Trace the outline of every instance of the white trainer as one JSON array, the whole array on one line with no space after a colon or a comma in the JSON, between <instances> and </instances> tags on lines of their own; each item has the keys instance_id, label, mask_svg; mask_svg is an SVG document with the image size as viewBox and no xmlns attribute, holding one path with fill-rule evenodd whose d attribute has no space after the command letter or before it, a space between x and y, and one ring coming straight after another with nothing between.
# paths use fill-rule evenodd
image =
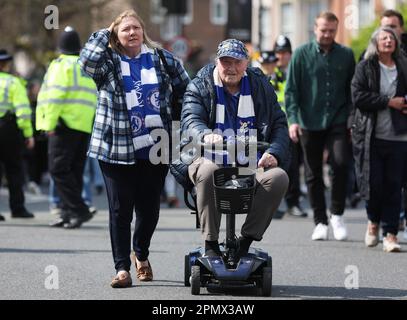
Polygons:
<instances>
[{"instance_id":1,"label":"white trainer","mask_svg":"<svg viewBox=\"0 0 407 320\"><path fill-rule=\"evenodd\" d=\"M399 252L401 251L401 247L398 242L397 236L390 233L387 233L386 237L383 238L383 250L386 252Z\"/></svg>"},{"instance_id":2,"label":"white trainer","mask_svg":"<svg viewBox=\"0 0 407 320\"><path fill-rule=\"evenodd\" d=\"M328 226L322 223L319 223L314 229L312 236L312 240L327 240L328 238Z\"/></svg>"},{"instance_id":3,"label":"white trainer","mask_svg":"<svg viewBox=\"0 0 407 320\"><path fill-rule=\"evenodd\" d=\"M344 221L343 216L339 215L336 215L332 214L330 219L333 230L334 238L339 241L343 241L347 239L347 230Z\"/></svg>"},{"instance_id":4,"label":"white trainer","mask_svg":"<svg viewBox=\"0 0 407 320\"><path fill-rule=\"evenodd\" d=\"M374 223L370 221L368 221L368 224L365 236L365 245L368 247L373 247L378 245L379 241L379 234L380 228L378 223Z\"/></svg>"}]
</instances>

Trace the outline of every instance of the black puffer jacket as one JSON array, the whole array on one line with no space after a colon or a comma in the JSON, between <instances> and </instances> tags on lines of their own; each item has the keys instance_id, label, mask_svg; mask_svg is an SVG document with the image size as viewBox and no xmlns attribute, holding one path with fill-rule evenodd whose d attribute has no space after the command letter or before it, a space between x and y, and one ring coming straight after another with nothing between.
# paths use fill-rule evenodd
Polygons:
<instances>
[{"instance_id":1,"label":"black puffer jacket","mask_svg":"<svg viewBox=\"0 0 407 320\"><path fill-rule=\"evenodd\" d=\"M368 200L370 192L369 184L370 170L370 153L371 139L374 133L378 111L387 108L389 100L387 96L380 95L380 68L377 56L360 62L356 67L355 73L351 84L352 98L355 110L352 128L352 135L353 153L355 164L356 176L360 193L363 199ZM403 96L406 94L405 90L407 87L407 60L401 55L396 61L398 73L398 83L396 96ZM403 115L399 111L391 109L392 118L402 120ZM398 118L392 116L398 113ZM401 126L406 125L401 122Z\"/></svg>"},{"instance_id":2,"label":"black puffer jacket","mask_svg":"<svg viewBox=\"0 0 407 320\"><path fill-rule=\"evenodd\" d=\"M266 151L276 157L280 167L286 170L289 164L289 140L286 116L279 106L274 90L261 70L256 68L248 68L247 72L249 77L251 92L254 104L256 120L257 135L257 140L270 142L270 148ZM216 113L216 94L214 88L213 73L214 65L211 64L206 66L199 71L196 78L189 84L185 93L181 117L181 132L187 132L200 139L206 129L215 129ZM192 183L189 179L187 170L189 165L194 158L192 152L181 151L181 159L173 161L170 168L172 173L178 182L188 189L192 188ZM190 142L189 140L181 140L181 149Z\"/></svg>"}]
</instances>

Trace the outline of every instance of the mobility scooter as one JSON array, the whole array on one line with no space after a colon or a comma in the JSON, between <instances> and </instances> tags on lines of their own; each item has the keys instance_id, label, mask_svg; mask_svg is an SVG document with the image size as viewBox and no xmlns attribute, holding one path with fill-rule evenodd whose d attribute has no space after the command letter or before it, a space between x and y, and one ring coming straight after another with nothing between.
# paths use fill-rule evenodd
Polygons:
<instances>
[{"instance_id":1,"label":"mobility scooter","mask_svg":"<svg viewBox=\"0 0 407 320\"><path fill-rule=\"evenodd\" d=\"M255 172L248 168L231 166L217 169L213 175L213 180L215 191L216 210L226 215L226 240L220 246L222 256L205 256L205 248L199 247L185 256L184 285L190 287L192 295L199 295L201 287L206 287L209 291L216 288L221 289L227 289L241 287L255 287L264 296L270 296L272 291L272 259L267 252L257 248L250 248L248 254L239 258L237 254L239 247L239 241L235 234L235 214L249 214L251 207L256 185ZM196 194L184 190L184 197L186 205L191 209L196 216L196 227L201 227L196 207ZM269 143L257 142L257 150L264 151L269 147ZM236 187L228 186L232 182ZM239 187L239 180L244 181Z\"/></svg>"}]
</instances>

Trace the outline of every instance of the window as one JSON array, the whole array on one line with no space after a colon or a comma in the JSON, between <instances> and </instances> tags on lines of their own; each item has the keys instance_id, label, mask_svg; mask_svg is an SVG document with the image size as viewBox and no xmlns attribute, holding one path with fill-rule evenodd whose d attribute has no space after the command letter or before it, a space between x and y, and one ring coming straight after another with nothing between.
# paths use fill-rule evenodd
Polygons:
<instances>
[{"instance_id":1,"label":"window","mask_svg":"<svg viewBox=\"0 0 407 320\"><path fill-rule=\"evenodd\" d=\"M326 5L320 1L310 1L308 5L308 24L307 22L308 28L307 26L308 34L308 39L306 40L312 40L310 39L314 38L314 33L315 19L322 11L326 10Z\"/></svg>"},{"instance_id":2,"label":"window","mask_svg":"<svg viewBox=\"0 0 407 320\"><path fill-rule=\"evenodd\" d=\"M150 3L150 18L151 22L155 24L159 24L163 23L164 19L165 12L166 10L162 6L161 0L151 0Z\"/></svg>"},{"instance_id":3,"label":"window","mask_svg":"<svg viewBox=\"0 0 407 320\"><path fill-rule=\"evenodd\" d=\"M374 18L374 10L373 5L370 0L359 0L359 26L362 27L368 25Z\"/></svg>"},{"instance_id":4,"label":"window","mask_svg":"<svg viewBox=\"0 0 407 320\"><path fill-rule=\"evenodd\" d=\"M175 15L170 14L170 15L165 16L165 19L164 19L162 24L160 24L160 34L161 38L165 41L168 41L182 33L182 20L181 22L182 17Z\"/></svg>"},{"instance_id":5,"label":"window","mask_svg":"<svg viewBox=\"0 0 407 320\"><path fill-rule=\"evenodd\" d=\"M164 23L166 24L169 23L164 21L167 20L166 14L167 16L167 10L162 4L162 0L151 0L150 3L150 13L151 11L150 18L151 22L155 24L162 24ZM186 14L182 16L181 20L183 24L191 24L193 20L193 0L186 0Z\"/></svg>"},{"instance_id":6,"label":"window","mask_svg":"<svg viewBox=\"0 0 407 320\"><path fill-rule=\"evenodd\" d=\"M227 0L211 0L210 5L210 20L212 24L217 25L224 25L227 23L228 11L228 7Z\"/></svg>"},{"instance_id":7,"label":"window","mask_svg":"<svg viewBox=\"0 0 407 320\"><path fill-rule=\"evenodd\" d=\"M187 3L187 12L185 16L183 16L182 21L184 25L189 24L191 24L193 21L193 0L187 0L186 5Z\"/></svg>"},{"instance_id":8,"label":"window","mask_svg":"<svg viewBox=\"0 0 407 320\"><path fill-rule=\"evenodd\" d=\"M294 34L294 20L295 20L294 16L294 12L293 3L283 3L281 6L281 33L290 39L292 39Z\"/></svg>"}]
</instances>

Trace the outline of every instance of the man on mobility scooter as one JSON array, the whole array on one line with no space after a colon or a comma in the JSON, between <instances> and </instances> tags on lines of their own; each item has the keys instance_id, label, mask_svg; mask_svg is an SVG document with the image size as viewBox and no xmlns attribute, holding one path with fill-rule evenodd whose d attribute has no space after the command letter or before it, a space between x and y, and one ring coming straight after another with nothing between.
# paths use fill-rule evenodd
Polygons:
<instances>
[{"instance_id":1,"label":"man on mobility scooter","mask_svg":"<svg viewBox=\"0 0 407 320\"><path fill-rule=\"evenodd\" d=\"M192 141L205 144L222 144L224 140L239 137L247 141L254 140L268 142L268 148L258 157L254 167L257 167L255 174L256 184L251 208L241 229L236 258L247 255L252 241L260 241L269 225L273 214L277 209L287 189L288 177L283 169L287 167L289 159L289 139L286 118L279 105L273 88L260 69L248 67L249 59L247 50L241 41L234 39L228 39L219 44L214 65L210 64L201 69L195 79L190 83L185 92L181 118L182 141L181 146L181 160L173 161L171 171L180 183L187 189L194 186L196 191L196 205L202 232L205 241L203 257L219 257L223 255L218 243L221 213L216 207L213 175L215 170L232 164L241 167L248 166L248 156L237 153L234 161L228 156L216 154L216 149L210 157L207 149L202 155L199 148L191 148Z\"/></svg>"}]
</instances>

